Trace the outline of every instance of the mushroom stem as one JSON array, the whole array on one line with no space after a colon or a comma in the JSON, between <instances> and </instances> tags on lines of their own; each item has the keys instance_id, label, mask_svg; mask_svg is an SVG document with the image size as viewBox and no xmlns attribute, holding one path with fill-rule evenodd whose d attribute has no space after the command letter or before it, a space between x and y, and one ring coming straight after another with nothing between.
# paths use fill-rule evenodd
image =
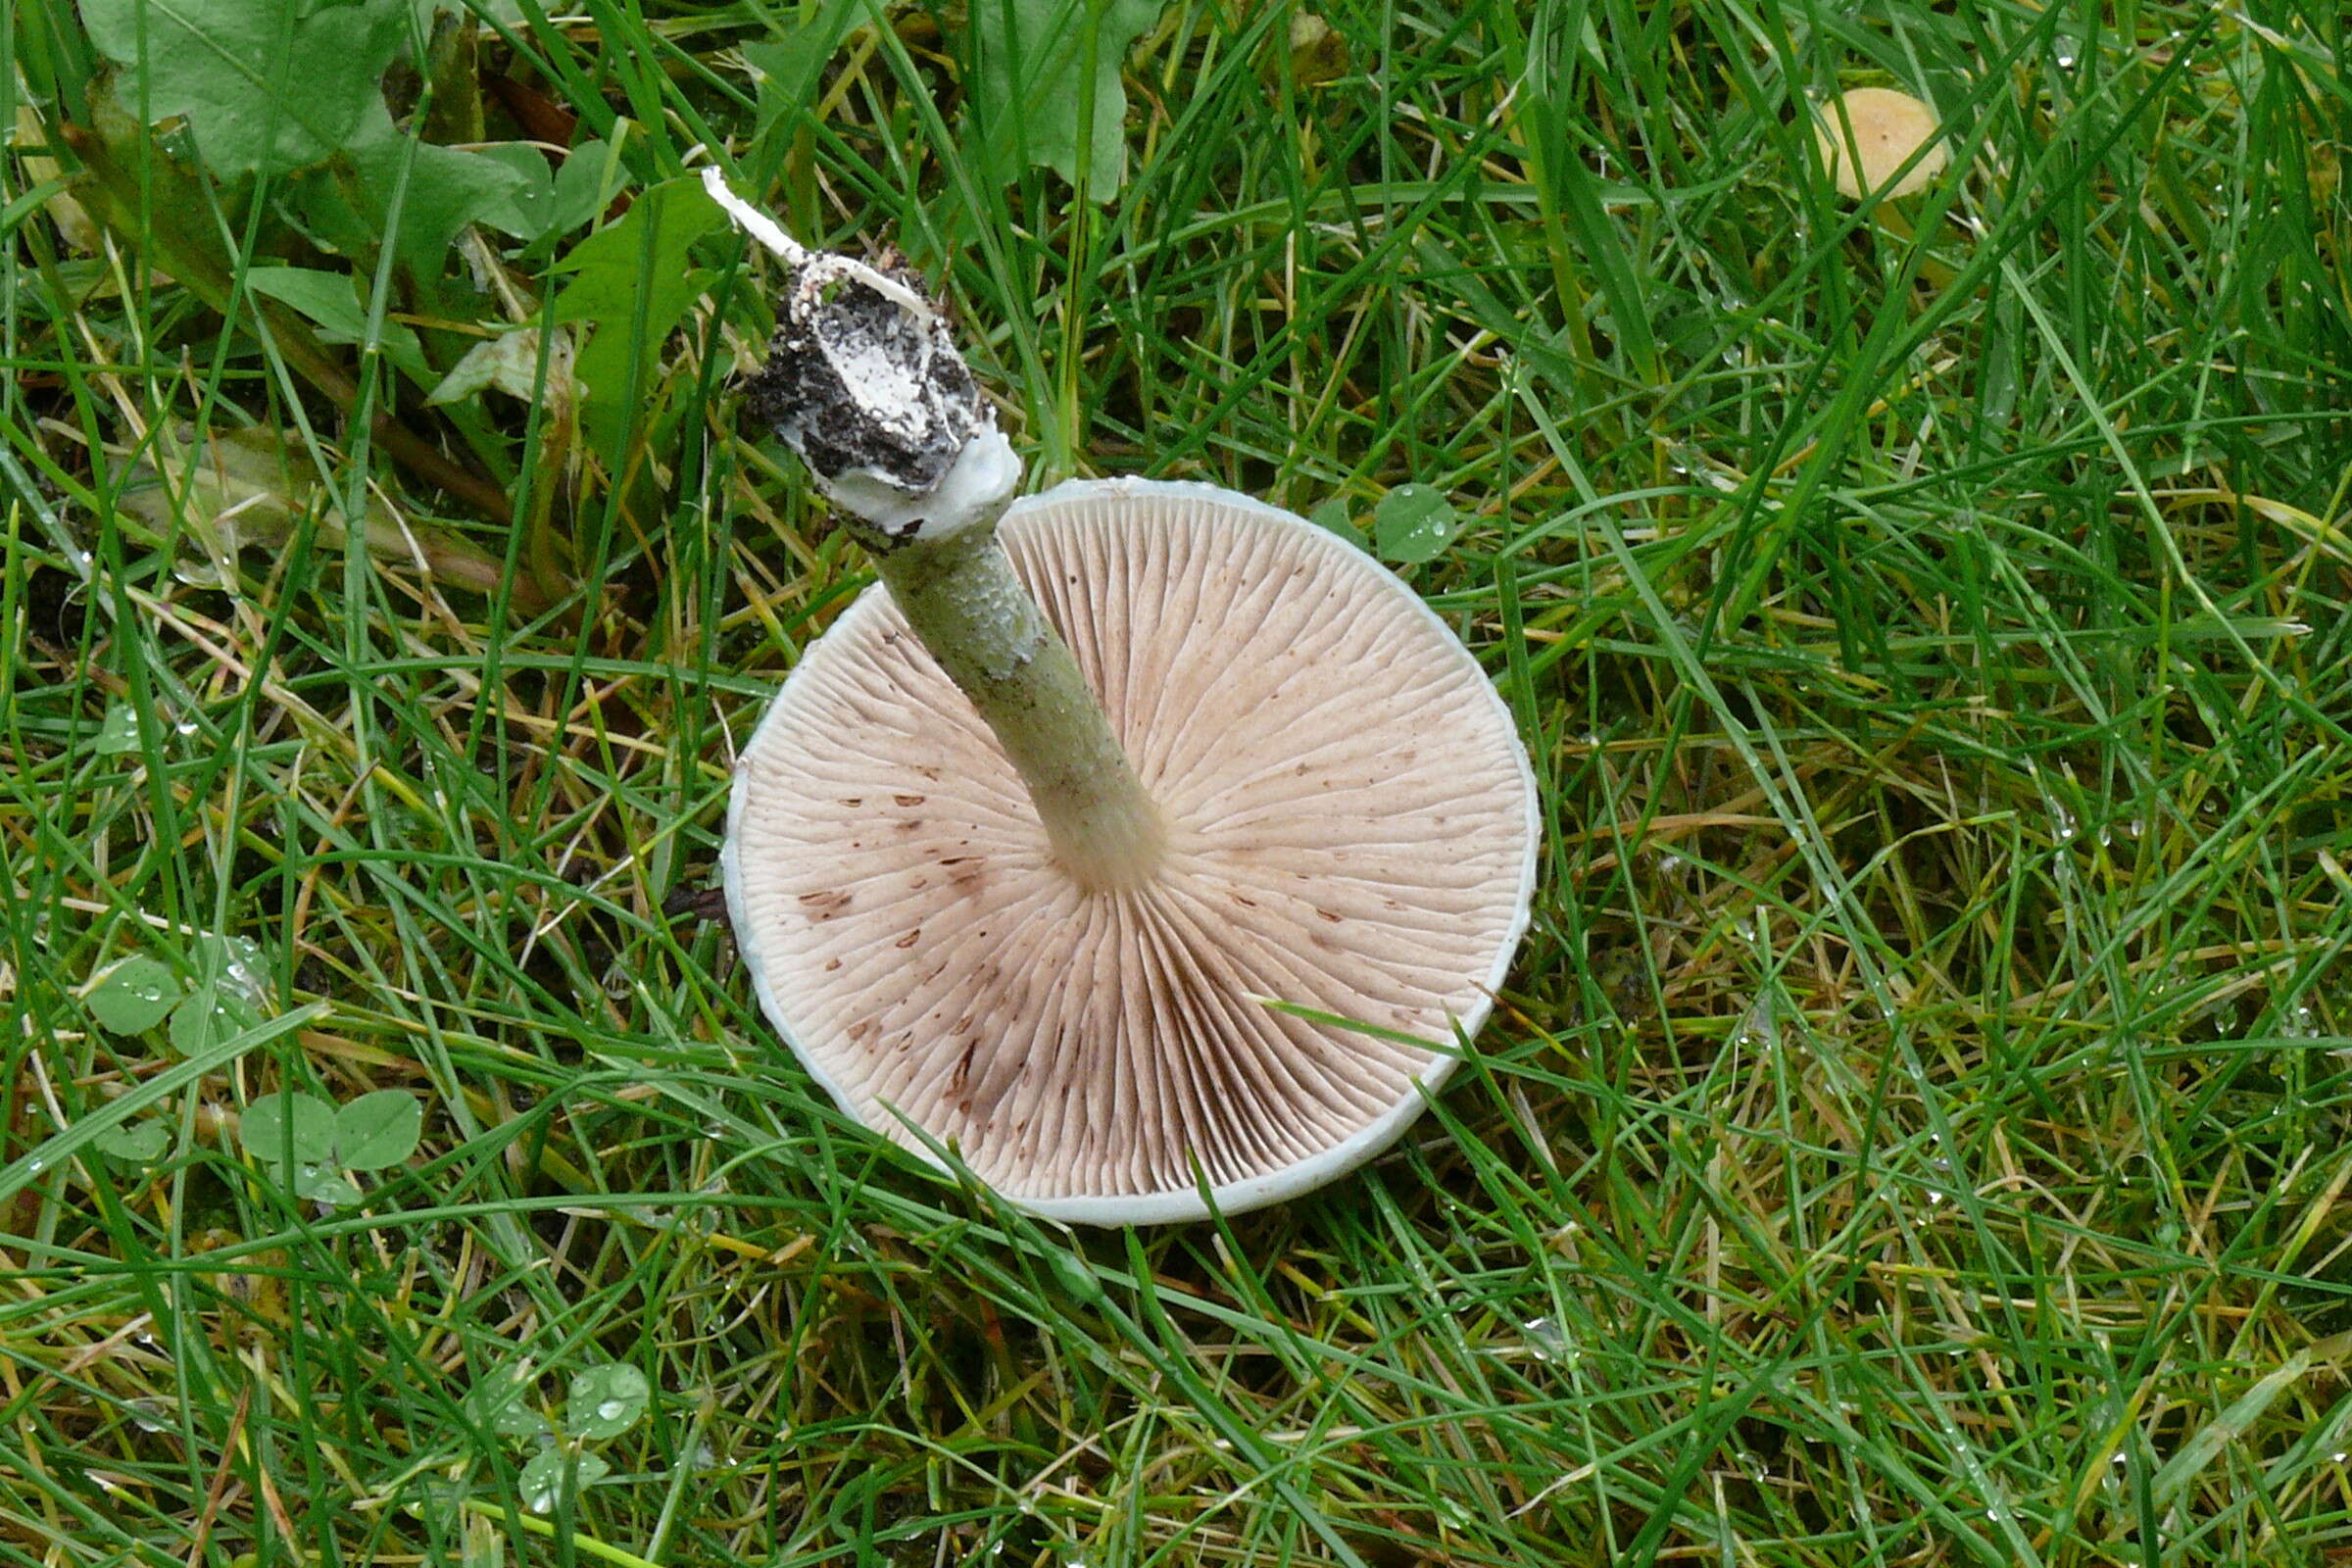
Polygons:
<instances>
[{"instance_id":1,"label":"mushroom stem","mask_svg":"<svg viewBox=\"0 0 2352 1568\"><path fill-rule=\"evenodd\" d=\"M748 389L750 409L798 451L854 534L872 553L887 588L917 636L990 726L1029 791L1056 855L1080 885L1094 892L1135 887L1153 874L1166 844L1165 828L1071 652L1016 577L995 532L1022 470L956 348L947 320L906 270L801 247L769 219L734 196L713 169L704 178L711 198L788 268L769 361Z\"/></svg>"},{"instance_id":2,"label":"mushroom stem","mask_svg":"<svg viewBox=\"0 0 2352 1568\"><path fill-rule=\"evenodd\" d=\"M908 624L990 727L1022 780L1039 813L1056 857L1082 887L1098 892L1134 888L1152 876L1166 846L1165 826L1071 652L1015 575L990 516L936 540L916 540L876 558L882 578Z\"/></svg>"}]
</instances>

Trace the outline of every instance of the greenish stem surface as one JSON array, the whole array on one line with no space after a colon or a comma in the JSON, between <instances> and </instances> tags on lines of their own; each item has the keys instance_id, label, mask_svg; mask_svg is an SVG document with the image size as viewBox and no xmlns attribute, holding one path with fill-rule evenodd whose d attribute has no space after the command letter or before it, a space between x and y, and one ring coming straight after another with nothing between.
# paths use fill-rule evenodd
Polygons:
<instances>
[{"instance_id":1,"label":"greenish stem surface","mask_svg":"<svg viewBox=\"0 0 2352 1568\"><path fill-rule=\"evenodd\" d=\"M908 541L876 556L881 575L911 627L992 729L1029 791L1057 856L1082 885L1097 892L1132 888L1152 876L1165 848L1165 826L1071 652L1014 573L990 517L939 539Z\"/></svg>"}]
</instances>

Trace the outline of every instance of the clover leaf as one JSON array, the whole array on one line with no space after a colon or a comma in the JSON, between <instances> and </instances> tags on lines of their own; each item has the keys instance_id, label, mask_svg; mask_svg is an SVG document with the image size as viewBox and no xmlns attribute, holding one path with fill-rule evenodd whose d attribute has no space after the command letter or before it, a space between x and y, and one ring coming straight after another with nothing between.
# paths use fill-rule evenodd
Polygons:
<instances>
[{"instance_id":1,"label":"clover leaf","mask_svg":"<svg viewBox=\"0 0 2352 1568\"><path fill-rule=\"evenodd\" d=\"M345 1170L378 1170L399 1164L414 1152L421 1132L421 1106L413 1095L395 1089L364 1095L339 1108L315 1096L299 1092L258 1101L244 1109L240 1122L240 1141L248 1156L268 1168L285 1171L284 1161L291 1157L290 1187L298 1198L343 1207L360 1202L365 1195L341 1172Z\"/></svg>"},{"instance_id":2,"label":"clover leaf","mask_svg":"<svg viewBox=\"0 0 2352 1568\"><path fill-rule=\"evenodd\" d=\"M120 1035L137 1035L160 1024L181 1001L183 986L168 965L148 956L132 956L109 969L84 998L93 1017L103 1028Z\"/></svg>"},{"instance_id":3,"label":"clover leaf","mask_svg":"<svg viewBox=\"0 0 2352 1568\"><path fill-rule=\"evenodd\" d=\"M1375 507L1373 537L1381 555L1396 564L1425 564L1443 554L1461 529L1457 513L1442 491L1427 485L1409 483L1395 487Z\"/></svg>"}]
</instances>

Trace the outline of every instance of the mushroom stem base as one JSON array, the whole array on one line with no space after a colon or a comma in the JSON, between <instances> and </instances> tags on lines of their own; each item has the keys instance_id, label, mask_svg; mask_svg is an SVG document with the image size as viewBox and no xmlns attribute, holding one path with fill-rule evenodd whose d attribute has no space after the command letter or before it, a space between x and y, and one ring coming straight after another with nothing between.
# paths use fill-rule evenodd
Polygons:
<instances>
[{"instance_id":1,"label":"mushroom stem base","mask_svg":"<svg viewBox=\"0 0 2352 1568\"><path fill-rule=\"evenodd\" d=\"M1081 886L1098 893L1133 889L1152 879L1164 854L1168 835L1161 814L1143 787L1076 660L1013 571L991 519L936 539L914 539L877 557L880 573L910 627L994 732L1028 790L1057 858Z\"/></svg>"}]
</instances>

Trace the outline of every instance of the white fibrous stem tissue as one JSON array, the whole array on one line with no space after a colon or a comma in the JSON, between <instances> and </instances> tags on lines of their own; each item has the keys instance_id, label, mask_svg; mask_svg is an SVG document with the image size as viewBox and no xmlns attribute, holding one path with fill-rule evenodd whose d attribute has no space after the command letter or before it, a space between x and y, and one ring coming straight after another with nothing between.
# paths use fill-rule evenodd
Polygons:
<instances>
[{"instance_id":1,"label":"white fibrous stem tissue","mask_svg":"<svg viewBox=\"0 0 2352 1568\"><path fill-rule=\"evenodd\" d=\"M747 386L747 406L799 453L827 496L861 523L867 544L882 548L949 532L990 512L1018 484L1019 468L956 344L949 322L894 255L872 263L798 245L773 220L733 195L715 170L704 171L705 189L737 224L790 270L777 301L777 326L766 365Z\"/></svg>"}]
</instances>

